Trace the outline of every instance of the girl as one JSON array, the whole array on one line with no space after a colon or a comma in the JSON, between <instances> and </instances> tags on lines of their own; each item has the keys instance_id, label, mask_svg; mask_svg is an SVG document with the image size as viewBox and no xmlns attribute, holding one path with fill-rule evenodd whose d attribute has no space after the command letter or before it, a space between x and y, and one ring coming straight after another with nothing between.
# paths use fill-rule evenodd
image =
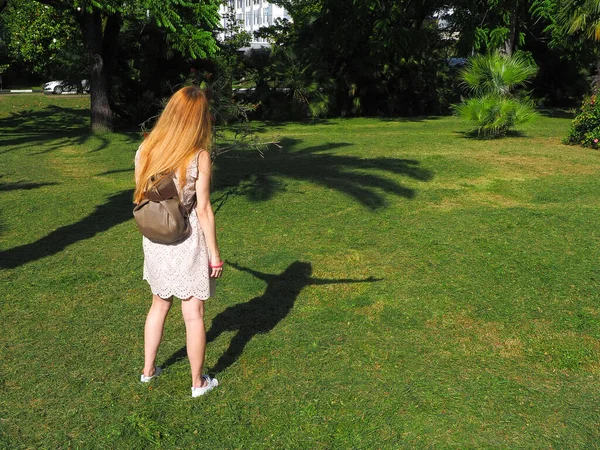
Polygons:
<instances>
[{"instance_id":1,"label":"girl","mask_svg":"<svg viewBox=\"0 0 600 450\"><path fill-rule=\"evenodd\" d=\"M206 335L204 323L204 301L214 294L214 279L221 276L223 266L217 242L214 216L210 202L211 159L208 150L211 139L211 122L208 102L204 91L192 85L178 91L171 98L153 129L136 152L134 202L139 203L150 185L152 176L173 171L181 204L189 209L197 202L189 217L192 233L185 241L169 245L155 243L143 236L144 264L143 277L149 284L154 297L145 324L145 362L141 382L148 382L162 373L161 367L155 367L155 360L162 337L165 320L172 305L172 296L182 299L182 312L185 324L187 352L191 368L192 384L192 397L198 397L208 392L218 385L218 380L202 374L206 343Z\"/></svg>"}]
</instances>

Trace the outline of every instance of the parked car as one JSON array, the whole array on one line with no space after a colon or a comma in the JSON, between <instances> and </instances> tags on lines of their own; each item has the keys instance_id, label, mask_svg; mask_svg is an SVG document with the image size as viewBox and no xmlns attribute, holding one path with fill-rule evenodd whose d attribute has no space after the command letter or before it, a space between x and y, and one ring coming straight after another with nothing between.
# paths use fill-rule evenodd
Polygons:
<instances>
[{"instance_id":1,"label":"parked car","mask_svg":"<svg viewBox=\"0 0 600 450\"><path fill-rule=\"evenodd\" d=\"M460 67L458 68L465 66L467 62L467 59L465 58L453 57L448 60L448 65L451 67Z\"/></svg>"},{"instance_id":2,"label":"parked car","mask_svg":"<svg viewBox=\"0 0 600 450\"><path fill-rule=\"evenodd\" d=\"M66 94L89 93L90 88L88 80L82 80L79 85L68 81L58 80L54 80L56 81L51 81L45 84L43 89L45 94Z\"/></svg>"}]
</instances>

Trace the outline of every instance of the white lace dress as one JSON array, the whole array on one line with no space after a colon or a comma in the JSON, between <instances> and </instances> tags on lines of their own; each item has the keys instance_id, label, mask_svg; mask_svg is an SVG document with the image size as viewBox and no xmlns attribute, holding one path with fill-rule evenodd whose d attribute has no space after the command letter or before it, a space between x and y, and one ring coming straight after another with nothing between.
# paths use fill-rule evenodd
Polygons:
<instances>
[{"instance_id":1,"label":"white lace dress","mask_svg":"<svg viewBox=\"0 0 600 450\"><path fill-rule=\"evenodd\" d=\"M165 299L173 296L183 299L194 297L205 300L214 295L215 287L215 280L209 276L209 255L202 230L199 224L195 207L189 216L192 233L188 238L181 242L169 245L155 243L143 236L144 265L143 270L143 279L149 283L152 293ZM195 188L195 183L198 176L198 159L196 156L188 168L186 184L182 190L176 180L180 200L185 207L189 207L194 202ZM137 165L139 148L135 160Z\"/></svg>"}]
</instances>

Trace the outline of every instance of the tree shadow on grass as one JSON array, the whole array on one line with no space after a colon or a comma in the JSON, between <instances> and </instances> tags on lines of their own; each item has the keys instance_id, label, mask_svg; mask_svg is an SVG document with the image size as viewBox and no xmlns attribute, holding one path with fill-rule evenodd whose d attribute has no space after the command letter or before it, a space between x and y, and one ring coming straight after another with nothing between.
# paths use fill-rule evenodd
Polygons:
<instances>
[{"instance_id":1,"label":"tree shadow on grass","mask_svg":"<svg viewBox=\"0 0 600 450\"><path fill-rule=\"evenodd\" d=\"M307 286L314 285L360 283L381 281L372 277L360 280L350 279L321 279L312 277L312 265L308 262L297 261L289 265L281 274L270 274L264 273L232 263L227 263L238 270L246 272L267 283L264 294L254 298L244 303L237 304L226 309L215 317L207 334L207 343L215 340L224 332L232 331L236 332L227 349L212 368L208 369L209 373L216 374L224 371L239 359L248 343L258 334L265 334L271 331L289 314L302 290ZM168 358L164 364L165 368L186 357L186 347L183 347Z\"/></svg>"},{"instance_id":2,"label":"tree shadow on grass","mask_svg":"<svg viewBox=\"0 0 600 450\"><path fill-rule=\"evenodd\" d=\"M521 138L526 137L526 133L522 131L518 130L511 130L502 135L498 136L488 136L480 134L475 130L467 131L456 131L456 129L453 133L465 139L477 140L484 141L492 141L500 139Z\"/></svg>"},{"instance_id":3,"label":"tree shadow on grass","mask_svg":"<svg viewBox=\"0 0 600 450\"><path fill-rule=\"evenodd\" d=\"M19 190L30 190L40 188L46 186L56 185L59 183L53 182L46 182L40 183L20 181L16 182L4 182L0 181L0 192L14 191ZM0 175L0 179L4 177L4 175Z\"/></svg>"},{"instance_id":4,"label":"tree shadow on grass","mask_svg":"<svg viewBox=\"0 0 600 450\"><path fill-rule=\"evenodd\" d=\"M95 211L76 223L58 228L46 236L32 243L19 246L0 252L0 268L9 269L58 253L76 242L90 238L119 224L128 220L132 217L132 205L131 201L133 190L125 190L110 196L106 202L96 207Z\"/></svg>"},{"instance_id":5,"label":"tree shadow on grass","mask_svg":"<svg viewBox=\"0 0 600 450\"><path fill-rule=\"evenodd\" d=\"M31 153L37 155L52 152L70 146L84 145L92 135L88 132L83 133L79 131L63 131L57 130L53 132L16 132L18 133L4 132L0 141L0 146L4 149L0 150L0 155L15 151L20 150L24 147L31 148L39 148L40 150Z\"/></svg>"},{"instance_id":6,"label":"tree shadow on grass","mask_svg":"<svg viewBox=\"0 0 600 450\"><path fill-rule=\"evenodd\" d=\"M393 117L383 117L379 118L380 121L385 122L396 122L400 123L405 122L423 122L430 121L439 120L444 116L438 115L427 115L425 116L409 116L401 117L403 116Z\"/></svg>"},{"instance_id":7,"label":"tree shadow on grass","mask_svg":"<svg viewBox=\"0 0 600 450\"><path fill-rule=\"evenodd\" d=\"M89 109L67 108L55 105L49 105L42 109L34 109L17 111L4 118L0 118L0 127L3 131L0 144L4 149L0 151L0 155L16 150L22 146L33 147L43 146L41 150L32 154L39 154L51 152L69 146L83 145L92 138L99 143L94 152L107 148L110 143L108 139L97 134L92 134L90 130Z\"/></svg>"},{"instance_id":8,"label":"tree shadow on grass","mask_svg":"<svg viewBox=\"0 0 600 450\"><path fill-rule=\"evenodd\" d=\"M246 195L250 200L257 201L270 200L276 193L286 190L281 178L304 180L344 193L372 211L387 205L386 194L392 194L409 199L415 197L415 190L388 178L387 175L402 175L420 181L427 181L433 178L433 172L420 166L419 160L380 157L376 158L362 158L358 156L331 153L330 151L353 145L345 142L334 142L300 149L296 149L302 141L296 139L286 138L281 140L281 149L273 146L264 152L263 157L255 152L240 152L232 155L228 153L218 160L215 172L215 189L228 193L227 197L234 195Z\"/></svg>"},{"instance_id":9,"label":"tree shadow on grass","mask_svg":"<svg viewBox=\"0 0 600 450\"><path fill-rule=\"evenodd\" d=\"M257 133L266 133L273 132L273 130L280 130L284 129L288 126L295 126L310 127L319 125L324 126L337 125L338 121L334 119L333 120L325 118L314 118L316 119L298 120L285 120L281 121L271 120L261 120L252 123L252 130Z\"/></svg>"},{"instance_id":10,"label":"tree shadow on grass","mask_svg":"<svg viewBox=\"0 0 600 450\"><path fill-rule=\"evenodd\" d=\"M89 127L89 109L71 108L67 108L55 105L49 105L42 109L36 109L22 110L11 113L8 117L0 118L0 128L11 131L23 133L26 132L38 133L43 132L52 132L69 130L78 131L88 131Z\"/></svg>"},{"instance_id":11,"label":"tree shadow on grass","mask_svg":"<svg viewBox=\"0 0 600 450\"><path fill-rule=\"evenodd\" d=\"M95 176L106 176L108 175L121 173L134 172L135 168L133 167L129 167L131 168L121 169L109 170L98 174Z\"/></svg>"},{"instance_id":12,"label":"tree shadow on grass","mask_svg":"<svg viewBox=\"0 0 600 450\"><path fill-rule=\"evenodd\" d=\"M357 156L331 153L332 150L347 147L349 143L328 143L307 148L295 149L302 141L288 138L281 141L282 149L273 147L266 150L263 157L256 152L249 151L226 155L219 160L216 171L215 194L220 195L214 202L217 212L230 197L243 194L253 201L266 201L286 188L281 178L305 180L346 194L372 211L387 205L386 193L411 199L416 191L386 177L390 175L402 175L420 181L430 180L434 175L430 170L421 168L417 160L393 158L362 158ZM94 212L77 223L62 227L35 242L0 252L0 268L12 268L57 253L75 242L92 237L97 233L108 229L131 218L131 190L126 190L111 196L107 202L98 206ZM57 135L48 134L39 136L41 140L55 139ZM106 174L132 170L128 168L105 172ZM21 185L21 188L34 188L42 185L32 185ZM17 129L19 120L15 118L13 124ZM86 140L81 136L75 139ZM28 145L36 145L35 141Z\"/></svg>"},{"instance_id":13,"label":"tree shadow on grass","mask_svg":"<svg viewBox=\"0 0 600 450\"><path fill-rule=\"evenodd\" d=\"M541 109L538 111L542 116L551 118L555 118L574 119L576 114L572 109L568 109L555 108L551 109Z\"/></svg>"},{"instance_id":14,"label":"tree shadow on grass","mask_svg":"<svg viewBox=\"0 0 600 450\"><path fill-rule=\"evenodd\" d=\"M316 119L278 121L274 120L263 120L253 123L253 131L260 133L266 133L275 130L283 129L290 125L297 127L300 126L306 127L317 126L324 126L339 125L339 124L352 119L344 118L314 118ZM439 115L425 115L423 116L398 116L392 117L370 116L363 116L362 119L369 119L378 120L382 122L395 122L399 123L408 122L422 122L438 120L445 116Z\"/></svg>"}]
</instances>

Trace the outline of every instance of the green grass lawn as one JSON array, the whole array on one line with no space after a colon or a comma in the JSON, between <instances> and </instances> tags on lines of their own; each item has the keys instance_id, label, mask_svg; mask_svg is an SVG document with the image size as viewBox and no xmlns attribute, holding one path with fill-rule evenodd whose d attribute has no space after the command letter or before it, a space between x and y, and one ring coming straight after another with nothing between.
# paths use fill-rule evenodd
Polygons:
<instances>
[{"instance_id":1,"label":"green grass lawn","mask_svg":"<svg viewBox=\"0 0 600 450\"><path fill-rule=\"evenodd\" d=\"M221 381L218 389L203 398L191 399L189 369L184 354L184 331L177 300L168 321L158 363L166 367L164 376L147 386L138 383L143 361L143 325L151 297L142 273L141 239L131 216L133 157L140 140L139 132L92 136L87 132L88 97L0 96L0 448L215 448L219 449L528 448L600 448L600 249L600 152L561 145L570 119L543 117L521 136L489 141L467 139L457 118L327 120L316 124L257 124L258 132L280 139L283 149L223 156L216 163L213 197L222 255L228 263L217 296L207 302L207 369Z\"/></svg>"}]
</instances>

